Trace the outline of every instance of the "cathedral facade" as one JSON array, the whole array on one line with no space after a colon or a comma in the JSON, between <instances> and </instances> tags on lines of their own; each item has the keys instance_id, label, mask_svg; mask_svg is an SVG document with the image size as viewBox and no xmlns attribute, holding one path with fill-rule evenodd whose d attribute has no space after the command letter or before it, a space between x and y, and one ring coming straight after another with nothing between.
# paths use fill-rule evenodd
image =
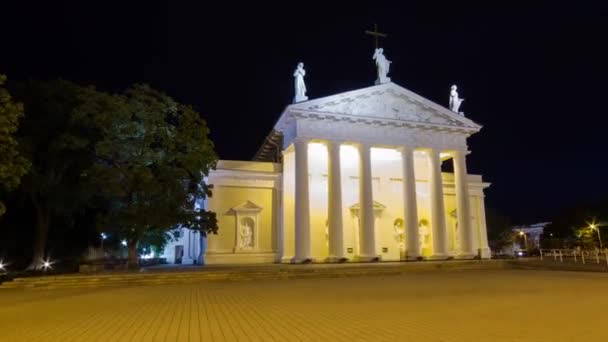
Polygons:
<instances>
[{"instance_id":1,"label":"cathedral facade","mask_svg":"<svg viewBox=\"0 0 608 342\"><path fill-rule=\"evenodd\" d=\"M300 102L287 106L256 155L253 161L219 161L217 169L211 172L207 181L214 185L213 196L201 204L218 215L219 233L203 238L194 233L183 230L180 238L167 244L164 255L169 263L269 263L348 262L486 258L490 257L487 238L484 201L484 190L489 186L480 176L467 173L466 158L469 153L467 138L482 128L461 114L434 103L394 83L389 82L336 95ZM454 173L442 172L442 164L452 163Z\"/></svg>"}]
</instances>

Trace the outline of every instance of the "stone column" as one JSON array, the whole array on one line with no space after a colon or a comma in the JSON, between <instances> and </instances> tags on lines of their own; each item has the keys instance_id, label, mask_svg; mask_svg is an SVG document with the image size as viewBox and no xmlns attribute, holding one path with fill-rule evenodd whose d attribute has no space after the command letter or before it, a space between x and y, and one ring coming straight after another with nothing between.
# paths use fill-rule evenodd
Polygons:
<instances>
[{"instance_id":1,"label":"stone column","mask_svg":"<svg viewBox=\"0 0 608 342\"><path fill-rule=\"evenodd\" d=\"M455 184L455 188L457 204L457 220L460 243L459 257L471 257L475 255L477 251L473 251L472 230L469 189L466 165L465 152L463 151L456 151L452 153L454 169Z\"/></svg>"},{"instance_id":2,"label":"stone column","mask_svg":"<svg viewBox=\"0 0 608 342\"><path fill-rule=\"evenodd\" d=\"M408 147L402 147L401 151L402 161L403 193L404 221L406 249L406 259L411 260L415 260L419 255L419 242L418 221L417 210L416 187L414 165L413 149Z\"/></svg>"},{"instance_id":3,"label":"stone column","mask_svg":"<svg viewBox=\"0 0 608 342\"><path fill-rule=\"evenodd\" d=\"M485 208L484 199L484 195L480 195L482 196L478 196L478 211L479 229L478 233L479 239L479 254L483 259L487 259L491 258L491 251L488 244L487 230L486 221Z\"/></svg>"},{"instance_id":4,"label":"stone column","mask_svg":"<svg viewBox=\"0 0 608 342\"><path fill-rule=\"evenodd\" d=\"M295 245L295 255L292 262L297 263L311 261L311 243L310 220L309 186L308 163L308 139L297 138L294 140L295 154Z\"/></svg>"},{"instance_id":5,"label":"stone column","mask_svg":"<svg viewBox=\"0 0 608 342\"><path fill-rule=\"evenodd\" d=\"M342 192L340 153L341 144L339 142L327 141L328 157L328 220L329 254L327 262L338 262L344 259L343 223Z\"/></svg>"},{"instance_id":6,"label":"stone column","mask_svg":"<svg viewBox=\"0 0 608 342\"><path fill-rule=\"evenodd\" d=\"M447 246L445 214L445 210L441 169L440 151L431 149L432 150L428 150L430 175L429 176L430 189L431 211L432 240L433 244L433 259L442 259L447 257Z\"/></svg>"},{"instance_id":7,"label":"stone column","mask_svg":"<svg viewBox=\"0 0 608 342\"><path fill-rule=\"evenodd\" d=\"M360 254L357 258L362 261L370 261L374 260L378 257L375 248L375 236L373 202L372 180L371 167L371 146L367 144L359 144L359 155L360 159L359 168L359 203L360 207L359 214L359 232Z\"/></svg>"}]
</instances>

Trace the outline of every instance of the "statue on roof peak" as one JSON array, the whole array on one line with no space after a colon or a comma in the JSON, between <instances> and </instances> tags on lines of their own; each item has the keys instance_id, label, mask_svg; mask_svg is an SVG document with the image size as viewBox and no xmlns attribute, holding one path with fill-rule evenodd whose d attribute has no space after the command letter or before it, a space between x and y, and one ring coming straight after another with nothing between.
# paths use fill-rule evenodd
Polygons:
<instances>
[{"instance_id":1,"label":"statue on roof peak","mask_svg":"<svg viewBox=\"0 0 608 342\"><path fill-rule=\"evenodd\" d=\"M376 48L373 57L376 63L377 71L377 79L375 82L376 85L390 82L392 80L386 75L388 75L390 68L391 61L390 61L385 57L383 52L383 48Z\"/></svg>"}]
</instances>

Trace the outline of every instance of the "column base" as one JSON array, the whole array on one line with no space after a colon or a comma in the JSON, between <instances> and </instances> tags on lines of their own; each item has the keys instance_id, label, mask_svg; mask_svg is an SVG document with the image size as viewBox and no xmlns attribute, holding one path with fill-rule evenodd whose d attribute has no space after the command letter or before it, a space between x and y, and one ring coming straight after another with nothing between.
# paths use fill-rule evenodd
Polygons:
<instances>
[{"instance_id":1,"label":"column base","mask_svg":"<svg viewBox=\"0 0 608 342\"><path fill-rule=\"evenodd\" d=\"M459 260L466 260L475 259L476 257L476 255L472 254L457 254L459 255L454 255L454 257L452 258Z\"/></svg>"},{"instance_id":2,"label":"column base","mask_svg":"<svg viewBox=\"0 0 608 342\"><path fill-rule=\"evenodd\" d=\"M402 260L407 261L416 261L423 260L423 258L420 254L415 252L413 253L408 253L406 252L402 259Z\"/></svg>"},{"instance_id":3,"label":"column base","mask_svg":"<svg viewBox=\"0 0 608 342\"><path fill-rule=\"evenodd\" d=\"M349 259L345 257L328 256L325 260L326 263L344 263L349 261Z\"/></svg>"},{"instance_id":4,"label":"column base","mask_svg":"<svg viewBox=\"0 0 608 342\"><path fill-rule=\"evenodd\" d=\"M435 254L430 256L424 257L425 260L447 260L452 259L452 257L446 254Z\"/></svg>"},{"instance_id":5,"label":"column base","mask_svg":"<svg viewBox=\"0 0 608 342\"><path fill-rule=\"evenodd\" d=\"M291 262L293 258L294 257L281 257L279 261L281 263L287 264L291 263Z\"/></svg>"},{"instance_id":6,"label":"column base","mask_svg":"<svg viewBox=\"0 0 608 342\"><path fill-rule=\"evenodd\" d=\"M377 262L381 261L381 256L376 256L372 255L370 256L360 255L355 257L355 261L358 262Z\"/></svg>"},{"instance_id":7,"label":"column base","mask_svg":"<svg viewBox=\"0 0 608 342\"><path fill-rule=\"evenodd\" d=\"M478 249L478 257L480 257L482 259L491 259L491 249L488 247L484 247L486 248L482 248Z\"/></svg>"},{"instance_id":8,"label":"column base","mask_svg":"<svg viewBox=\"0 0 608 342\"><path fill-rule=\"evenodd\" d=\"M294 264L310 264L315 262L313 258L298 258L294 257L291 259L291 263Z\"/></svg>"}]
</instances>

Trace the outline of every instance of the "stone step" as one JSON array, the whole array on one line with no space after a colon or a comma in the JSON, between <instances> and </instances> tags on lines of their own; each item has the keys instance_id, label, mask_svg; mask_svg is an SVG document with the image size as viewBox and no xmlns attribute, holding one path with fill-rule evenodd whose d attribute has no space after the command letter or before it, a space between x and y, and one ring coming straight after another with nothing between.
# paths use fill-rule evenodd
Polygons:
<instances>
[{"instance_id":1,"label":"stone step","mask_svg":"<svg viewBox=\"0 0 608 342\"><path fill-rule=\"evenodd\" d=\"M379 276L396 275L420 271L442 269L446 270L457 269L489 268L504 267L503 263L471 261L467 262L452 262L402 263L390 265L364 264L344 265L338 266L314 265L309 267L296 265L278 266L274 265L245 268L236 268L227 270L205 269L190 271L175 271L155 272L98 274L86 275L64 275L40 277L18 278L0 285L0 289L45 289L110 287L179 284L203 282L232 281L243 281L291 279L349 277L375 275Z\"/></svg>"}]
</instances>

